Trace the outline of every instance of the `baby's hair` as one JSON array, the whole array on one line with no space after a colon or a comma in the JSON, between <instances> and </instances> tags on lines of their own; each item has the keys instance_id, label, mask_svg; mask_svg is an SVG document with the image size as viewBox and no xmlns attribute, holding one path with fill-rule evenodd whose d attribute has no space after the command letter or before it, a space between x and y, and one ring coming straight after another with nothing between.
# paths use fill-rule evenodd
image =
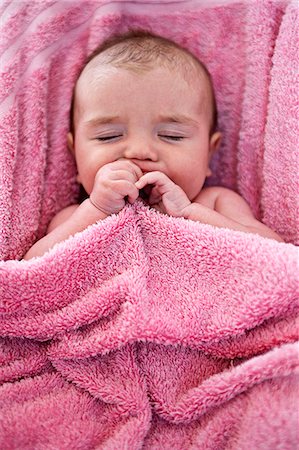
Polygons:
<instances>
[{"instance_id":1,"label":"baby's hair","mask_svg":"<svg viewBox=\"0 0 299 450\"><path fill-rule=\"evenodd\" d=\"M87 65L92 64L92 62L97 56L101 55L101 62L104 64L110 64L117 68L122 68L127 69L141 73L149 70L158 65L165 67L173 71L180 69L184 73L186 77L190 76L190 64L195 70L199 70L206 76L210 90L210 94L212 105L212 123L210 133L213 134L217 128L217 108L212 79L210 73L205 65L190 52L186 49L181 47L173 41L140 29L132 30L124 34L118 35L114 35L103 42L88 56L78 76L77 82ZM70 131L74 134L74 120L75 86L73 92L70 114Z\"/></svg>"}]
</instances>

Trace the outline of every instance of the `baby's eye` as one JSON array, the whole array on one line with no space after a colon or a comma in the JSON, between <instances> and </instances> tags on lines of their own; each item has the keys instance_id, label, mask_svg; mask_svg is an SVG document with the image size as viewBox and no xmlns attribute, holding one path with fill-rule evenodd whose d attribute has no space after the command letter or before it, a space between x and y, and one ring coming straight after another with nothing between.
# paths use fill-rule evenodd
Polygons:
<instances>
[{"instance_id":1,"label":"baby's eye","mask_svg":"<svg viewBox=\"0 0 299 450\"><path fill-rule=\"evenodd\" d=\"M180 141L184 139L184 136L168 135L163 134L162 136L162 134L158 135L162 138L169 140L178 141Z\"/></svg>"},{"instance_id":2,"label":"baby's eye","mask_svg":"<svg viewBox=\"0 0 299 450\"><path fill-rule=\"evenodd\" d=\"M122 134L118 134L118 135L101 136L96 138L97 140L102 142L106 142L122 137Z\"/></svg>"}]
</instances>

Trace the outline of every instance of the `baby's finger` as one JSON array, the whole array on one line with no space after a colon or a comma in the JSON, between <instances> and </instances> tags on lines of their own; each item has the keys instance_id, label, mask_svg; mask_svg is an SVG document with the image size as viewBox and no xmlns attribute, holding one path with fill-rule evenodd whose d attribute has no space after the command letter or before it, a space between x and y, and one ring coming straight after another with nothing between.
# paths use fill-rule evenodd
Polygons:
<instances>
[{"instance_id":1,"label":"baby's finger","mask_svg":"<svg viewBox=\"0 0 299 450\"><path fill-rule=\"evenodd\" d=\"M150 172L143 175L135 184L135 186L139 189L143 189L146 185L151 184L163 184L163 180L168 179L168 177L162 173L157 171L153 171L155 172Z\"/></svg>"},{"instance_id":2,"label":"baby's finger","mask_svg":"<svg viewBox=\"0 0 299 450\"><path fill-rule=\"evenodd\" d=\"M133 204L137 199L139 195L139 191L134 184L133 184L129 186L127 190L127 198L129 202L129 203Z\"/></svg>"},{"instance_id":3,"label":"baby's finger","mask_svg":"<svg viewBox=\"0 0 299 450\"><path fill-rule=\"evenodd\" d=\"M108 173L108 178L112 181L125 180L130 182L134 184L136 181L136 174L129 170L122 169L118 169Z\"/></svg>"},{"instance_id":4,"label":"baby's finger","mask_svg":"<svg viewBox=\"0 0 299 450\"><path fill-rule=\"evenodd\" d=\"M152 177L151 176L152 173L147 173L143 175L139 178L139 180L135 183L135 187L136 185L137 189L141 189L145 187L146 185L151 184L153 184L149 181Z\"/></svg>"},{"instance_id":5,"label":"baby's finger","mask_svg":"<svg viewBox=\"0 0 299 450\"><path fill-rule=\"evenodd\" d=\"M117 199L123 198L123 199L127 198L130 203L134 203L134 201L138 198L139 194L139 191L133 183L129 181L125 180L118 180L114 182L112 190L115 197Z\"/></svg>"},{"instance_id":6,"label":"baby's finger","mask_svg":"<svg viewBox=\"0 0 299 450\"><path fill-rule=\"evenodd\" d=\"M161 201L161 197L162 197L160 188L158 185L154 185L156 186L153 186L150 192L150 194L148 200L149 205L152 205Z\"/></svg>"},{"instance_id":7,"label":"baby's finger","mask_svg":"<svg viewBox=\"0 0 299 450\"><path fill-rule=\"evenodd\" d=\"M121 166L127 170L128 170L134 175L136 180L140 179L140 178L143 174L143 173L139 166L138 166L134 163L125 159L121 159L117 161L121 164Z\"/></svg>"}]
</instances>

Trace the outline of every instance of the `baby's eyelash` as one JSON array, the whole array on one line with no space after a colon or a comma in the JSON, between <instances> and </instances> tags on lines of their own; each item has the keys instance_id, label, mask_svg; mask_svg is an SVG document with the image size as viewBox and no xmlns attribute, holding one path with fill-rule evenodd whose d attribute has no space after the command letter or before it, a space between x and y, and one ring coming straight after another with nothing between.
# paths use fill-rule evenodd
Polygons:
<instances>
[{"instance_id":1,"label":"baby's eyelash","mask_svg":"<svg viewBox=\"0 0 299 450\"><path fill-rule=\"evenodd\" d=\"M184 136L167 135L158 135L161 137L172 140L176 141L180 141L184 139Z\"/></svg>"},{"instance_id":2,"label":"baby's eyelash","mask_svg":"<svg viewBox=\"0 0 299 450\"><path fill-rule=\"evenodd\" d=\"M96 139L101 142L108 142L114 139L116 139L122 137L122 134L118 135L116 135L97 137ZM168 135L160 134L159 137L164 138L170 140L176 141L180 141L184 139L184 136Z\"/></svg>"},{"instance_id":3,"label":"baby's eyelash","mask_svg":"<svg viewBox=\"0 0 299 450\"><path fill-rule=\"evenodd\" d=\"M122 136L121 134L119 135L108 136L98 137L96 138L97 140L102 142L109 141L113 139L115 139L120 137Z\"/></svg>"}]
</instances>

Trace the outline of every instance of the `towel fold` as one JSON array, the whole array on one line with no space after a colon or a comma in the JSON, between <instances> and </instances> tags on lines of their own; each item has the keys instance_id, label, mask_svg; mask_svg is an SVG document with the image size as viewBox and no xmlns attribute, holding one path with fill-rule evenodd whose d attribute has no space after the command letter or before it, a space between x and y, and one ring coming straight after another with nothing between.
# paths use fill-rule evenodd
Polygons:
<instances>
[{"instance_id":1,"label":"towel fold","mask_svg":"<svg viewBox=\"0 0 299 450\"><path fill-rule=\"evenodd\" d=\"M5 450L60 449L224 449L294 449L298 443L298 322L298 251L298 188L296 176L298 123L297 94L298 90L297 47L298 8L295 1L171 1L113 2L102 0L62 2L21 2L13 0L1 4L0 130L0 447ZM223 144L212 163L213 175L209 182L237 190L247 200L257 217L279 233L287 243L280 243L251 234L222 229L160 214L138 202L57 245L42 257L18 262L36 240L44 235L51 219L60 210L78 200L75 163L66 146L72 89L87 54L111 34L142 27L172 39L194 52L210 69L215 86Z\"/></svg>"},{"instance_id":2,"label":"towel fold","mask_svg":"<svg viewBox=\"0 0 299 450\"><path fill-rule=\"evenodd\" d=\"M138 202L57 245L42 257L26 261L9 261L0 263L0 332L3 348L1 378L5 383L0 390L0 436L1 448L31 448L44 446L62 448L156 448L170 448L174 441L177 449L208 445L213 448L247 448L253 435L258 448L291 448L296 439L295 424L298 411L294 408L298 358L296 317L298 308L297 247L246 233L223 229L162 215ZM225 429L235 444L225 447ZM262 421L256 411L268 418ZM28 446L24 445L24 435L28 441ZM278 446L272 447L273 438Z\"/></svg>"},{"instance_id":3,"label":"towel fold","mask_svg":"<svg viewBox=\"0 0 299 450\"><path fill-rule=\"evenodd\" d=\"M267 0L249 3L216 1L208 5L204 2L123 2L91 1L27 3L14 0L3 6L0 79L1 104L0 163L0 257L5 260L21 258L34 242L44 234L51 218L61 209L77 200L76 170L72 155L67 151L66 136L69 126L69 114L73 85L86 56L101 42L112 34L132 28L148 29L174 40L189 49L206 63L213 77L219 109L219 126L223 134L223 144L213 162L213 175L209 184L219 184L239 191L249 203L257 217L277 231L287 242L298 243L297 197L298 189L295 175L298 127L297 93L298 83L296 30L299 16L296 2Z\"/></svg>"}]
</instances>

